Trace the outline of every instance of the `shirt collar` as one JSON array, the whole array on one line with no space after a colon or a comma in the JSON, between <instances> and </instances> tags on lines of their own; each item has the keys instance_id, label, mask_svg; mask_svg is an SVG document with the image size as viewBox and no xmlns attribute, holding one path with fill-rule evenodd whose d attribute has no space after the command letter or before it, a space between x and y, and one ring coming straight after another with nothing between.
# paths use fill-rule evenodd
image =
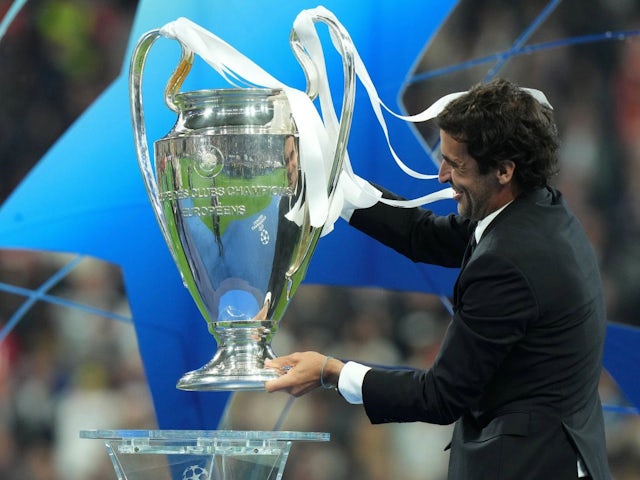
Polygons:
<instances>
[{"instance_id":1,"label":"shirt collar","mask_svg":"<svg viewBox=\"0 0 640 480\"><path fill-rule=\"evenodd\" d=\"M478 221L477 225L474 232L476 243L480 243L479 242L486 229L493 220L513 201L510 201L502 207L491 213L482 219Z\"/></svg>"}]
</instances>

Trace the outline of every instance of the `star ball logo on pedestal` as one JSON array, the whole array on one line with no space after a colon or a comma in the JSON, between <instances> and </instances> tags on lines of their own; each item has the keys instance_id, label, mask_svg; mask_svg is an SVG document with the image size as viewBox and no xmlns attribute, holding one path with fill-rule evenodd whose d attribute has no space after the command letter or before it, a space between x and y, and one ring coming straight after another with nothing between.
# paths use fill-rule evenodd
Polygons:
<instances>
[{"instance_id":1,"label":"star ball logo on pedestal","mask_svg":"<svg viewBox=\"0 0 640 480\"><path fill-rule=\"evenodd\" d=\"M198 465L191 465L185 469L182 476L182 480L210 480L210 475L206 469Z\"/></svg>"}]
</instances>

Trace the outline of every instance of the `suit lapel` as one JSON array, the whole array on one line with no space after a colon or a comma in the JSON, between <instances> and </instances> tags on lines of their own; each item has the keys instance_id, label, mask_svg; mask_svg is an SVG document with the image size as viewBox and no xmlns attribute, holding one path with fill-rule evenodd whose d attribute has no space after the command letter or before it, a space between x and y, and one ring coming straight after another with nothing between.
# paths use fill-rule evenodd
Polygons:
<instances>
[{"instance_id":1,"label":"suit lapel","mask_svg":"<svg viewBox=\"0 0 640 480\"><path fill-rule=\"evenodd\" d=\"M462 264L461 266L461 270L464 269L473 253L477 245L476 239L475 237L475 233L472 233L471 238L467 245L463 258Z\"/></svg>"},{"instance_id":2,"label":"suit lapel","mask_svg":"<svg viewBox=\"0 0 640 480\"><path fill-rule=\"evenodd\" d=\"M471 257L477 245L475 237L475 229L471 234L470 239L467 245L463 258L459 274L456 280L454 287L454 293L453 302L454 308L458 306L459 292L459 281L463 271Z\"/></svg>"},{"instance_id":3,"label":"suit lapel","mask_svg":"<svg viewBox=\"0 0 640 480\"><path fill-rule=\"evenodd\" d=\"M529 205L537 203L546 204L554 203L560 200L554 197L558 194L546 188L543 188L521 194L488 225L483 234L483 239L501 223L508 220L510 216L517 215L522 212L522 208L529 208ZM460 289L459 282L464 270L472 255L476 245L474 232L472 232L464 255L459 274L454 286L453 295L453 302L454 310L457 310L460 297Z\"/></svg>"}]
</instances>

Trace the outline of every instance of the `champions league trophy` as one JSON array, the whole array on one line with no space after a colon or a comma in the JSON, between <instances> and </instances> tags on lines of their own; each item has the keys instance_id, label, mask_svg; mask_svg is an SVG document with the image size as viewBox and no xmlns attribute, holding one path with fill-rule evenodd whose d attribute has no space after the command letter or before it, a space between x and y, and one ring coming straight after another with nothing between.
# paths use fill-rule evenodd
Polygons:
<instances>
[{"instance_id":1,"label":"champions league trophy","mask_svg":"<svg viewBox=\"0 0 640 480\"><path fill-rule=\"evenodd\" d=\"M154 143L155 161L153 166L149 156L142 105L142 76L148 53L155 41L165 35L163 30L153 30L139 40L132 56L130 78L130 97L137 156L148 194L160 227L187 289L196 303L217 343L217 350L212 359L200 369L186 373L176 386L185 390L263 390L265 381L277 377L277 373L264 367L265 360L274 357L270 342L286 309L303 278L323 228L310 222L308 177L301 165L305 160L301 137L286 88L233 88L180 92L180 87L193 65L194 51L181 40L182 55L165 89L165 104L177 114L177 121L169 133ZM344 27L316 9L312 21L326 23L343 59L344 91L340 125L325 188L330 202L336 188L346 149L354 103L355 79L352 44ZM318 70L293 29L289 42L307 78L306 96L313 99L318 93Z\"/></svg>"}]
</instances>

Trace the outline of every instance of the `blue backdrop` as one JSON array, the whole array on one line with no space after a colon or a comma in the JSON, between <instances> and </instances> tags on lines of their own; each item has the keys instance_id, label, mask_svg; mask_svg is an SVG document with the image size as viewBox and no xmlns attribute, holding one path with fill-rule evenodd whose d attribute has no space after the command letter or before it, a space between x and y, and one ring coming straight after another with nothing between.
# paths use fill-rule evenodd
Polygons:
<instances>
[{"instance_id":1,"label":"blue backdrop","mask_svg":"<svg viewBox=\"0 0 640 480\"><path fill-rule=\"evenodd\" d=\"M133 46L145 31L158 28L178 17L188 17L228 42L276 77L295 88L304 89L304 75L290 50L288 36L294 19L302 9L318 6L315 2L296 0L273 2L250 0L236 2L184 0L180 2L141 0L121 75L66 133L43 158L0 209L0 247L35 249L86 254L121 265L140 348L161 429L216 429L229 394L223 393L178 391L174 383L185 372L203 365L213 354L213 341L191 298L184 289L151 210L136 161L130 122L128 95L128 63ZM322 4L334 13L349 31L384 102L401 113L399 99L417 59L457 2L451 0L404 0L400 9L396 2L386 1L351 2L328 0ZM305 283L371 286L449 295L457 271L414 264L356 232L340 221L332 233L321 240L311 263ZM394 165L363 89L359 86L349 149L355 173L413 197L441 188L436 182L411 180ZM147 132L150 139L161 138L171 127L175 119L162 100L163 88L179 57L179 48L176 42L162 39L152 49L145 72L144 83ZM640 405L640 388L633 378L633 365L640 361L640 335L635 328L610 325L604 364L634 405ZM398 122L388 124L394 145L402 159L414 159L413 168L435 174L435 168L411 126ZM210 68L197 64L182 89L223 87L228 85ZM341 89L341 69L330 69L332 84ZM441 202L434 207L441 212L454 210L451 202Z\"/></svg>"}]
</instances>

